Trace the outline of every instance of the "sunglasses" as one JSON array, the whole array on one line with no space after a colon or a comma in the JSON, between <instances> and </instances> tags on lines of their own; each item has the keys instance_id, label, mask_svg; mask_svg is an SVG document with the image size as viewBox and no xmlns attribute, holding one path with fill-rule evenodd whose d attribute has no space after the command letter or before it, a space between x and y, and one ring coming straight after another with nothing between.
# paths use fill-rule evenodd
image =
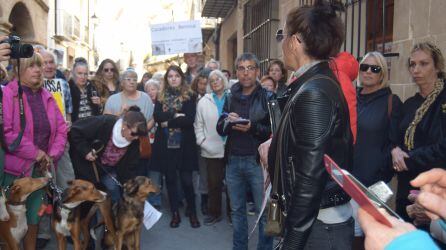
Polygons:
<instances>
[{"instance_id":1,"label":"sunglasses","mask_svg":"<svg viewBox=\"0 0 446 250\"><path fill-rule=\"evenodd\" d=\"M284 38L284 36L283 29L278 29L275 36L277 42L281 42Z\"/></svg>"},{"instance_id":2,"label":"sunglasses","mask_svg":"<svg viewBox=\"0 0 446 250\"><path fill-rule=\"evenodd\" d=\"M366 64L362 63L364 64L360 64L360 71L365 72L367 72L370 67L371 71L371 72L376 74L381 72L382 68L381 67L377 65L372 65Z\"/></svg>"},{"instance_id":3,"label":"sunglasses","mask_svg":"<svg viewBox=\"0 0 446 250\"><path fill-rule=\"evenodd\" d=\"M277 42L282 42L286 35L286 33L285 35L283 29L278 29L276 33L275 38ZM299 43L301 42L301 41L297 35L296 34L296 38Z\"/></svg>"},{"instance_id":4,"label":"sunglasses","mask_svg":"<svg viewBox=\"0 0 446 250\"><path fill-rule=\"evenodd\" d=\"M132 132L129 134L133 137L145 136L145 133L139 131L137 132Z\"/></svg>"},{"instance_id":5,"label":"sunglasses","mask_svg":"<svg viewBox=\"0 0 446 250\"><path fill-rule=\"evenodd\" d=\"M106 72L114 72L114 68L104 68L103 71Z\"/></svg>"}]
</instances>

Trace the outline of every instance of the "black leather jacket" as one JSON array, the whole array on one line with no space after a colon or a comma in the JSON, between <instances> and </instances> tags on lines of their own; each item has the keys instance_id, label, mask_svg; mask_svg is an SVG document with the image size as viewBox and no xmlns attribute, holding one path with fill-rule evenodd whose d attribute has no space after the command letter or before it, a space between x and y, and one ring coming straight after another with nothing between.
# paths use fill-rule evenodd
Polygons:
<instances>
[{"instance_id":1,"label":"black leather jacket","mask_svg":"<svg viewBox=\"0 0 446 250\"><path fill-rule=\"evenodd\" d=\"M319 209L344 204L349 201L349 197L342 190L329 176L324 166L323 159L324 154L328 154L341 167L347 170L351 170L352 162L352 137L350 129L348 108L340 87L327 62L320 62L309 69L289 86L283 97L278 99L281 107L285 105L277 131L274 135L269 154L269 166L274 166L278 156L280 160L282 182L280 186L280 194L285 197L286 204L284 206L287 213L287 218L285 224L285 235L283 249L304 249L310 230L318 215ZM273 176L274 168L270 168L270 176ZM324 76L333 79L320 78Z\"/></svg>"},{"instance_id":2,"label":"black leather jacket","mask_svg":"<svg viewBox=\"0 0 446 250\"><path fill-rule=\"evenodd\" d=\"M269 139L271 134L271 124L269 118L268 105L268 101L275 98L274 93L268 91L261 87L260 83L256 83L257 85L256 89L253 91L249 110L249 119L251 123L251 127L248 133L254 138L256 150L259 145ZM232 138L231 128L225 120L228 113L233 112L233 108L234 102L238 102L242 93L242 88L239 82L237 82L231 87L231 91L227 94L223 109L223 113L220 117L217 123L217 132L222 136L228 136L225 146L225 157L227 157L230 151Z\"/></svg>"}]
</instances>

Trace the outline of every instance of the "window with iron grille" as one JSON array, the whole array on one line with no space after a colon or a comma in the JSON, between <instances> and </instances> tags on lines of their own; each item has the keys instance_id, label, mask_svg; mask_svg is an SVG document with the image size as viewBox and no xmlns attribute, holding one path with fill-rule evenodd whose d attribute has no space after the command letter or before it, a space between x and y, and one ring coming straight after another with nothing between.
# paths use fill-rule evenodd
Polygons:
<instances>
[{"instance_id":1,"label":"window with iron grille","mask_svg":"<svg viewBox=\"0 0 446 250\"><path fill-rule=\"evenodd\" d=\"M244 52L249 52L255 54L258 58L260 62L260 68L261 72L265 72L266 69L270 60L277 57L276 45L274 42L274 35L278 27L279 22L278 15L278 0L249 0L244 6L244 20L243 25L244 37L243 35Z\"/></svg>"},{"instance_id":2,"label":"window with iron grille","mask_svg":"<svg viewBox=\"0 0 446 250\"><path fill-rule=\"evenodd\" d=\"M346 51L354 55L356 58L360 58L370 51L380 51L386 56L398 56L395 54L391 53L391 46L393 39L394 2L394 0L342 0L341 2L344 4L345 10L341 15L345 26L345 41L342 50ZM312 5L314 1L312 0L300 0L300 6L305 5Z\"/></svg>"}]
</instances>

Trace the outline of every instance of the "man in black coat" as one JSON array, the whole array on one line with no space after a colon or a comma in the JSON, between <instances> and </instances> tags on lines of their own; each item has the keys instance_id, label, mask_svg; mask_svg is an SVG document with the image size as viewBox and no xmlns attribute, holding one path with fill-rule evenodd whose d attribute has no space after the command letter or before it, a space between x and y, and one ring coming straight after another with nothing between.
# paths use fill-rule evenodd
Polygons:
<instances>
[{"instance_id":1,"label":"man in black coat","mask_svg":"<svg viewBox=\"0 0 446 250\"><path fill-rule=\"evenodd\" d=\"M258 146L269 138L271 131L268 110L267 106L268 100L273 94L262 88L257 80L259 73L259 62L255 55L246 52L238 57L235 64L239 81L232 86L230 95L228 95L223 108L223 113L218 122L217 127L218 133L223 136L228 136L225 148L225 157L227 161L226 174L226 181L231 204L233 227L233 249L248 249L248 228L246 210L246 194L249 186L252 192L256 207L256 214L260 212L261 207L264 196L264 182L262 169L259 165L257 151ZM263 230L266 220L264 215L259 224L259 249L272 249L272 238L264 235Z\"/></svg>"}]
</instances>

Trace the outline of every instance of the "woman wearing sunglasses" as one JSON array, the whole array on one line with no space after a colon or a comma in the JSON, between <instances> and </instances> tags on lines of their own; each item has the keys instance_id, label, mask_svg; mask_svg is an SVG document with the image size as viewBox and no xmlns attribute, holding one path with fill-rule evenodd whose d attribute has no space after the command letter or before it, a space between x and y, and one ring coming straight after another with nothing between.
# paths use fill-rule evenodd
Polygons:
<instances>
[{"instance_id":1,"label":"woman wearing sunglasses","mask_svg":"<svg viewBox=\"0 0 446 250\"><path fill-rule=\"evenodd\" d=\"M105 59L100 64L93 80L94 84L95 84L98 91L99 97L100 95L102 105L104 106L109 96L119 92L119 72L117 67L114 61L110 59Z\"/></svg>"},{"instance_id":2,"label":"woman wearing sunglasses","mask_svg":"<svg viewBox=\"0 0 446 250\"><path fill-rule=\"evenodd\" d=\"M359 66L359 83L360 87L357 92L357 140L354 148L353 167L352 174L367 187L381 180L389 182L393 174L391 170L392 161L390 152L391 148L391 141L389 136L389 132L391 128L391 120L397 122L402 104L398 96L394 95L388 85L388 69L386 60L382 54L378 52L369 52L363 58ZM363 239L363 233L358 223L355 223L355 245L354 249L363 249L364 244ZM354 201L351 201L354 211L354 217L356 217L358 206Z\"/></svg>"},{"instance_id":3,"label":"woman wearing sunglasses","mask_svg":"<svg viewBox=\"0 0 446 250\"><path fill-rule=\"evenodd\" d=\"M285 205L287 216L284 225L284 239L282 249L350 249L352 244L354 220L349 202L350 198L328 175L323 163L324 154L329 154L343 169L351 170L353 145L352 135L350 130L348 106L338 82L329 65L328 60L338 54L344 39L344 25L337 13L342 7L332 1L315 1L314 5L292 9L287 16L284 30L277 33L278 40L282 41L282 48L285 66L290 70L294 71L293 78L283 96L278 99L280 105L285 104L278 128L272 139L268 164L269 168L270 178L274 178L274 167L277 162L282 171L283 183L282 194L286 201Z\"/></svg>"},{"instance_id":4,"label":"woman wearing sunglasses","mask_svg":"<svg viewBox=\"0 0 446 250\"><path fill-rule=\"evenodd\" d=\"M120 195L120 189L115 179L122 183L136 176L140 151L139 150L139 136L147 134L146 120L139 107L132 106L120 117L109 115L92 116L73 123L69 137L71 148L71 156L76 178L87 180L95 184L98 188L104 187L110 194L113 202L118 202ZM92 150L94 141L103 146L103 149L95 153ZM94 170L92 166L92 162L96 162L97 168L100 180L98 183Z\"/></svg>"}]
</instances>

